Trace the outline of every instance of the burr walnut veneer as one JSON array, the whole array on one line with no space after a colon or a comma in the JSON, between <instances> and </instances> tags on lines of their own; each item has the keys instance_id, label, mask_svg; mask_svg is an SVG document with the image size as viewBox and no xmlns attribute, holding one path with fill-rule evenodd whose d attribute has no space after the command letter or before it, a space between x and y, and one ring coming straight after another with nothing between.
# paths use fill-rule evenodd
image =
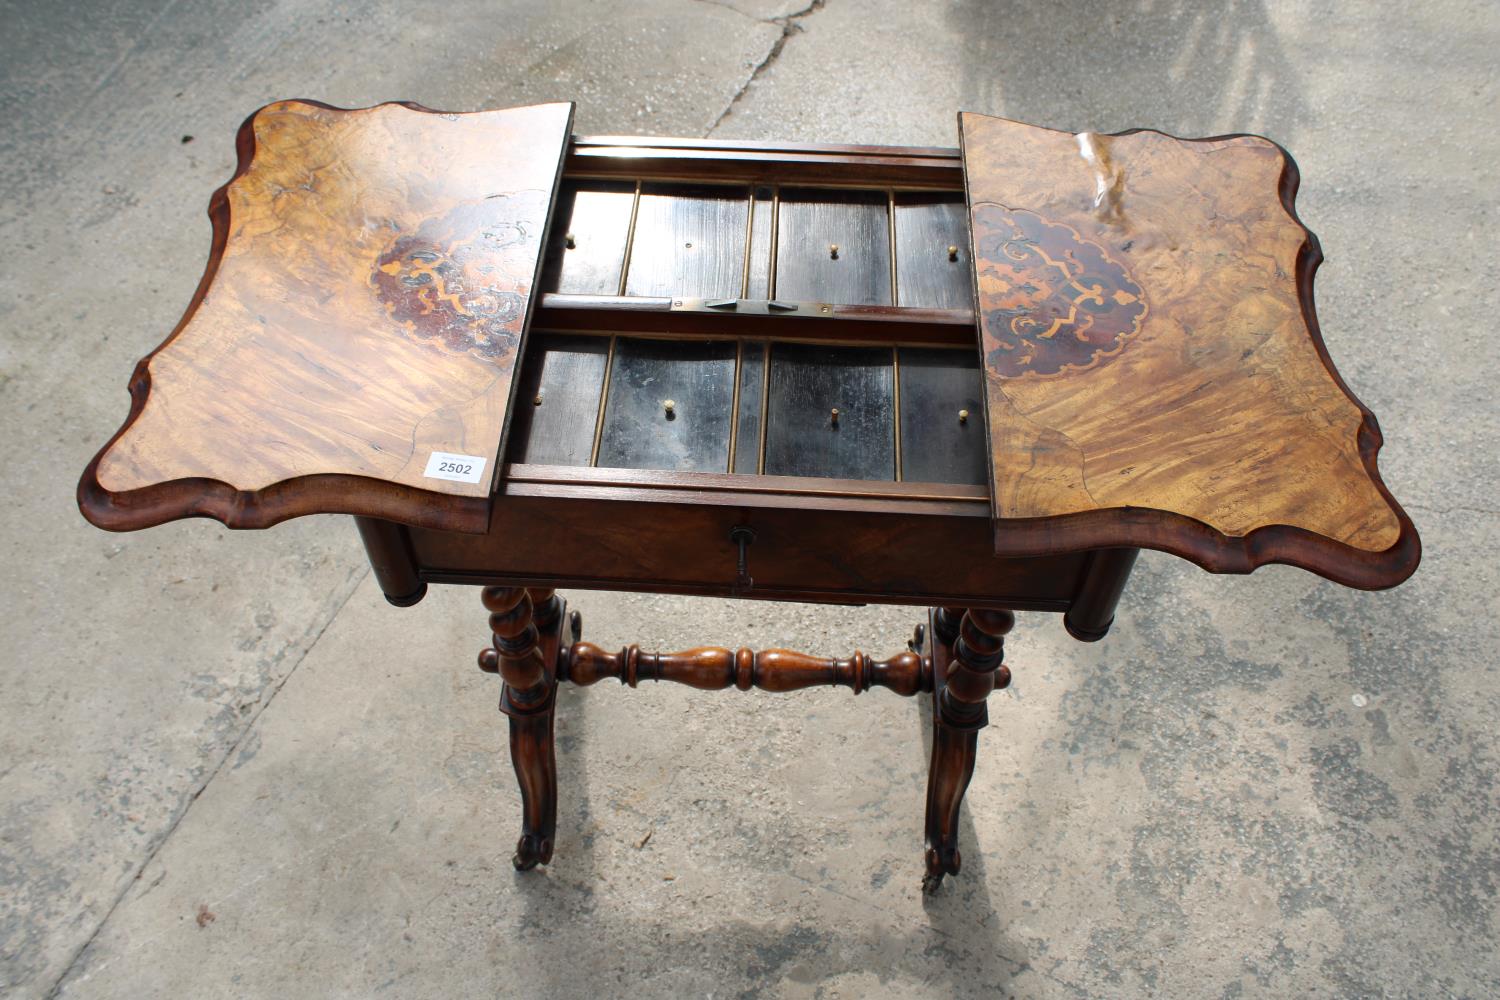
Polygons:
<instances>
[{"instance_id":1,"label":"burr walnut veneer","mask_svg":"<svg viewBox=\"0 0 1500 1000\"><path fill-rule=\"evenodd\" d=\"M1154 132L1075 135L967 113L959 117L962 150L570 136L571 104L451 115L403 104L348 111L292 100L258 110L240 129L236 175L210 200L213 241L205 276L177 329L135 370L128 419L83 473L79 507L99 527L128 531L196 515L251 529L312 512L353 514L381 587L393 604L415 604L431 582L481 585L492 637L479 666L500 675L524 817L514 864L523 870L552 858L557 795L552 726L558 682L669 680L707 689L787 691L819 684L929 695L933 708L925 888L960 870L955 828L991 690L1009 683L1002 645L1017 610L1056 611L1080 640L1105 635L1140 547L1172 552L1216 573L1286 562L1355 588L1392 587L1416 569L1420 541L1377 473L1378 425L1338 377L1319 334L1311 290L1320 250L1293 210L1298 171L1279 145L1252 135L1186 141ZM908 649L885 658L706 647L675 654L595 648L555 590L565 587L929 607Z\"/></svg>"}]
</instances>

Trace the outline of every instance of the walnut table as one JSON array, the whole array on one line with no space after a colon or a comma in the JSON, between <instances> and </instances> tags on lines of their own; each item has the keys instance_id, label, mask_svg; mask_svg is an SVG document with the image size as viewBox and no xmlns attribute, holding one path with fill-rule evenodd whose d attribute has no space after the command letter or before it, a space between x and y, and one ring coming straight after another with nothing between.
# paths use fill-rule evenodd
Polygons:
<instances>
[{"instance_id":1,"label":"walnut table","mask_svg":"<svg viewBox=\"0 0 1500 1000\"><path fill-rule=\"evenodd\" d=\"M958 116L962 150L571 136L571 104L449 115L400 104L352 111L293 100L261 108L239 130L237 172L210 202L214 236L206 272L181 322L133 374L129 417L83 473L78 503L93 524L128 531L198 515L248 529L315 512L353 515L387 599L410 606L432 582L481 585L492 638L478 663L499 676L524 811L516 868L551 860L557 801L552 722L558 682L670 680L706 689L882 688L931 696L934 736L927 797L925 887L960 869L956 828L991 690L1008 684L1002 644L1018 610L1057 612L1077 639L1103 638L1140 547L1171 552L1219 574L1286 562L1354 588L1389 588L1415 571L1418 535L1377 475L1378 424L1338 377L1319 334L1311 293L1319 245L1294 214L1297 168L1279 145L1252 135L1185 141L1152 131L1074 135L969 113ZM832 603L882 602L930 607L909 649L886 659L706 647L679 653L607 652L581 640L581 623L555 591L564 586Z\"/></svg>"}]
</instances>

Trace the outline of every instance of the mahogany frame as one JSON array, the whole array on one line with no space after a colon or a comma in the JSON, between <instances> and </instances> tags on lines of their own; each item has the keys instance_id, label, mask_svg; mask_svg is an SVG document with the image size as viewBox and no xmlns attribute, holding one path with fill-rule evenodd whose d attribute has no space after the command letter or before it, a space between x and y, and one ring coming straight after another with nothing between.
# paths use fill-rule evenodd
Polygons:
<instances>
[{"instance_id":1,"label":"mahogany frame","mask_svg":"<svg viewBox=\"0 0 1500 1000\"><path fill-rule=\"evenodd\" d=\"M1296 565L1347 586L1378 590L1398 584L1416 570L1422 548L1414 526L1379 477L1377 458L1382 439L1375 416L1353 394L1334 367L1320 333L1313 304L1312 280L1323 254L1310 230L1297 272L1299 295L1311 336L1331 378L1365 415L1357 444L1367 472L1400 520L1399 538L1386 552L1364 552L1299 528L1272 524L1235 538L1174 512L1144 508L1111 508L1045 518L995 520L991 551L1001 558L1026 558L1116 548L1153 548L1179 555L1215 573L1246 573L1269 562ZM97 462L139 414L150 391L147 356L131 378L131 414L82 475L78 490L79 507L90 521L108 530L133 530L184 517L211 517L235 528L263 528L295 516L332 512L387 519L414 527L477 534L487 531L494 504L509 491L503 479L489 500L454 496L356 476L312 475L245 492L213 480L181 479L119 495L103 489L96 476ZM563 178L636 178L747 183L778 181L911 190L962 191L965 183L960 151L956 148L574 136L564 160ZM834 307L826 312L783 316L724 314L665 298L615 298L544 293L529 329L633 332L953 347L976 342L973 310L925 310L891 306ZM227 183L209 201L213 240L205 272L178 330L191 317L209 287L228 240ZM248 169L256 145L249 118L238 134L236 178ZM1289 155L1279 195L1292 218L1299 174ZM651 487L647 477L633 483L624 469L615 479L625 491ZM724 485L704 483L702 493L722 492Z\"/></svg>"},{"instance_id":2,"label":"mahogany frame","mask_svg":"<svg viewBox=\"0 0 1500 1000\"><path fill-rule=\"evenodd\" d=\"M1167 550L1218 573L1244 573L1271 561L1298 565L1342 584L1368 589L1393 586L1414 572L1421 553L1415 529L1380 479L1375 460L1382 440L1374 416L1351 393L1329 359L1312 306L1312 280L1322 255L1309 231L1295 278L1308 329L1329 375L1365 415L1357 445L1369 475L1400 518L1400 537L1387 552L1365 553L1301 529L1271 524L1236 539L1169 510L1122 508L1027 520L991 520L992 487L504 464L488 498L464 498L358 476L310 475L243 492L214 480L182 479L118 495L103 489L96 476L100 458L137 419L151 390L146 358L131 379L132 407L124 425L86 468L78 488L78 504L88 520L108 530L133 530L184 517L212 517L233 528L259 528L312 512L353 514L380 587L391 604L410 606L434 583L481 585L493 642L480 655L480 668L499 674L525 816L514 864L521 870L551 860L557 795L553 737L556 683L664 679L706 688L789 690L820 684L932 694L934 736L927 804L926 890L958 870L957 815L974 766L977 731L986 724L985 697L1010 681L1002 643L1018 609L1061 613L1069 633L1086 642L1105 636L1140 547ZM705 648L681 654L643 654L633 645L614 656L581 641L582 622L554 592L562 587L824 602L909 604L930 609L908 652L889 658L820 659L796 653ZM563 178L634 178L962 191L966 182L959 149L574 136L564 160ZM540 294L520 348L524 356L533 330L977 348L975 311L808 303L794 315L718 311L696 300L564 295ZM208 265L178 330L188 322L209 289L229 238L227 183L209 202L213 233ZM254 156L254 132L248 119L237 138L238 178ZM1292 218L1298 171L1288 155L1279 194ZM507 454L510 419L495 462Z\"/></svg>"}]
</instances>

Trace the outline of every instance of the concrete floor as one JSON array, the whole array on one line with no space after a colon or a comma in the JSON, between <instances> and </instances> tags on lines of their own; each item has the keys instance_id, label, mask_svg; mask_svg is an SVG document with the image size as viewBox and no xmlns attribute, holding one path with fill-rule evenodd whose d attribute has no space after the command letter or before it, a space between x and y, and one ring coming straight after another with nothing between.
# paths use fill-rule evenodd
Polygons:
<instances>
[{"instance_id":1,"label":"concrete floor","mask_svg":"<svg viewBox=\"0 0 1500 1000\"><path fill-rule=\"evenodd\" d=\"M1491 2L1314 5L1153 0L1055 5L756 0L374 5L336 0L115 0L87 5L5 3L0 59L0 469L4 469L0 657L0 993L7 997L521 996L1479 996L1500 993L1497 624L1497 230L1497 11ZM706 695L675 688L565 690L558 715L563 795L556 863L525 877L507 867L519 815L493 681L471 667L485 628L475 592L442 588L410 612L384 606L345 519L311 518L258 534L187 522L120 537L87 527L73 506L76 475L125 414L127 373L179 318L208 252L207 195L232 172L234 127L255 106L291 95L353 107L398 98L456 110L573 98L581 131L950 144L959 107L1072 129L1150 126L1183 135L1259 130L1295 151L1305 179L1298 206L1330 257L1319 277L1319 308L1329 348L1352 387L1385 421L1384 475L1422 530L1427 558L1412 582L1388 594L1353 593L1284 567L1222 579L1163 555L1145 555L1109 640L1083 647L1048 616L1025 615L1010 646L1016 684L995 700L963 828L964 874L929 902L918 895L924 755L922 706L886 694ZM827 652L900 649L916 615L905 608L853 610L574 593L595 642L778 644Z\"/></svg>"}]
</instances>

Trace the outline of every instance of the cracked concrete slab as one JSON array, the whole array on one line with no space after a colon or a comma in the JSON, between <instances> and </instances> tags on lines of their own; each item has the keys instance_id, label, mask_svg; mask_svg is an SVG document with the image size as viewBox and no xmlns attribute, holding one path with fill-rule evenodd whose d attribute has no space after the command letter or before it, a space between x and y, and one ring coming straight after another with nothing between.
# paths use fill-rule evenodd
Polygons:
<instances>
[{"instance_id":1,"label":"cracked concrete slab","mask_svg":"<svg viewBox=\"0 0 1500 1000\"><path fill-rule=\"evenodd\" d=\"M181 4L120 1L92 4L87 17L55 4L6 9L0 143L0 231L13 252L0 278L0 449L8 486L0 549L13 570L3 587L11 623L0 644L0 995L46 994L227 753L244 754L249 725L366 572L351 527L341 519L314 519L244 536L205 524L174 525L131 536L110 536L84 524L72 502L77 475L129 408L125 384L134 362L166 336L193 292L208 248L207 196L232 173L234 129L246 114L271 99L302 95L352 107L398 98L459 110L559 99L579 101L578 130L701 135L781 36L781 28L726 9L673 3L444 4L440 16L342 2Z\"/></svg>"},{"instance_id":2,"label":"cracked concrete slab","mask_svg":"<svg viewBox=\"0 0 1500 1000\"><path fill-rule=\"evenodd\" d=\"M0 139L0 233L14 250L0 279L0 442L10 516L0 528L11 627L0 635L0 996L301 995L311 982L328 995L1168 996L1468 996L1500 993L1500 810L1497 666L1496 355L1484 339L1500 301L1494 205L1500 142L1491 129L1500 18L1488 5L1452 0L1402 10L1253 2L1086 4L1060 22L1055 8L843 2L444 5L440 15L335 2L208 4L97 3L86 20L38 4L7 12ZM409 612L387 608L367 577L349 524L321 517L254 534L184 523L126 537L94 532L72 509L75 475L124 414L129 366L164 335L192 291L207 247L206 195L231 172L233 127L259 103L295 94L353 106L393 98L458 109L576 98L580 131L702 135L777 139L952 144L958 107L1069 128L1157 127L1180 134L1259 130L1291 147L1304 172L1299 211L1325 243L1318 307L1331 353L1355 391L1387 420L1382 469L1423 530L1427 557L1411 583L1386 595L1354 594L1288 568L1223 579L1148 553L1106 642L1080 646L1049 616L1023 615L1010 647L1015 684L994 702L962 828L965 873L925 905L917 894L924 753L922 706L880 693L777 696L602 685L560 696L562 799L557 859L549 870L516 877L506 864L518 817L494 682L470 666L485 625L473 591L441 588ZM682 648L707 640L839 652L900 650L914 613L573 593L593 642Z\"/></svg>"},{"instance_id":3,"label":"cracked concrete slab","mask_svg":"<svg viewBox=\"0 0 1500 1000\"><path fill-rule=\"evenodd\" d=\"M778 59L788 39L801 30L801 20L812 15L823 7L826 0L811 0L803 6L796 7L786 4L773 5L780 12L756 18L766 23L774 24L780 29L780 33L763 57L752 69L741 88L732 96L710 127L709 133L713 134L743 96L767 68ZM725 4L731 8L754 17L737 5ZM721 0L699 0L699 2L717 3Z\"/></svg>"},{"instance_id":4,"label":"cracked concrete slab","mask_svg":"<svg viewBox=\"0 0 1500 1000\"><path fill-rule=\"evenodd\" d=\"M258 753L219 776L134 886L64 985L61 996L112 997L137 992L227 996L283 994L318 973L334 994L580 996L610 984L639 996L1113 996L1290 995L1486 994L1496 986L1492 724L1498 705L1493 668L1476 670L1455 647L1458 626L1487 599L1437 612L1417 626L1393 611L1399 595L1356 595L1291 570L1218 581L1168 557L1147 555L1117 631L1104 645L1079 647L1045 616L1024 617L1011 644L1016 683L995 701L963 827L966 872L925 905L917 883L925 724L921 702L827 690L784 698L663 686L566 688L559 706L560 825L554 865L519 877L505 863L520 803L507 770L494 680L469 668L480 613L470 591L442 588L398 623L367 580L258 725ZM880 607L845 611L625 595L577 594L587 636L611 649L641 637L677 649L709 636L735 644L898 650L914 615ZM1436 575L1413 581L1412 606L1452 597ZM1439 551L1460 551L1479 534L1435 524ZM1392 662L1389 651L1412 644L1429 652L1424 662ZM1452 569L1483 573L1478 552Z\"/></svg>"}]
</instances>

